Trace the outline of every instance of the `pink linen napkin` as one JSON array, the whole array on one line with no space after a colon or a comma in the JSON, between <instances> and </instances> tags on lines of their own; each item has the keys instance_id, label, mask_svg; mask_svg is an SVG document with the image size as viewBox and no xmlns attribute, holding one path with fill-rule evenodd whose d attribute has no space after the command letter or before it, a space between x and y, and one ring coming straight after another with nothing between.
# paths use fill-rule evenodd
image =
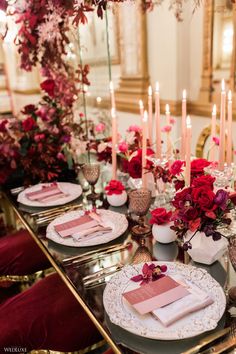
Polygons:
<instances>
[{"instance_id":1,"label":"pink linen napkin","mask_svg":"<svg viewBox=\"0 0 236 354\"><path fill-rule=\"evenodd\" d=\"M83 231L93 228L99 225L98 221L93 219L90 215L84 215L82 216L77 218L61 224L55 225L55 229L61 237L67 237L77 233Z\"/></svg>"},{"instance_id":2,"label":"pink linen napkin","mask_svg":"<svg viewBox=\"0 0 236 354\"><path fill-rule=\"evenodd\" d=\"M60 189L57 183L54 183L48 186L41 186L43 187L39 190L34 192L26 193L26 196L29 200L34 201L44 202L49 201L53 201L65 196L65 195Z\"/></svg>"},{"instance_id":3,"label":"pink linen napkin","mask_svg":"<svg viewBox=\"0 0 236 354\"><path fill-rule=\"evenodd\" d=\"M213 300L209 296L209 295L200 289L195 285L190 283L186 286L189 294L183 298L180 299L164 307L153 310L152 313L164 326L168 326L180 319L191 313L199 310L213 303ZM180 284L186 284L183 279Z\"/></svg>"}]
</instances>

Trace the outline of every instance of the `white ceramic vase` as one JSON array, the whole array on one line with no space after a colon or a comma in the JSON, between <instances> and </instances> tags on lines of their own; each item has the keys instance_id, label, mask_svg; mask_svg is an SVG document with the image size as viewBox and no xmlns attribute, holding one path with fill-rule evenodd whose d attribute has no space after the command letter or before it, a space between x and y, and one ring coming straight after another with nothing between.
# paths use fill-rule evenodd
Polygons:
<instances>
[{"instance_id":1,"label":"white ceramic vase","mask_svg":"<svg viewBox=\"0 0 236 354\"><path fill-rule=\"evenodd\" d=\"M171 228L169 227L173 225L173 222L172 222L161 225L155 224L152 227L152 233L155 240L161 243L167 244L172 242L176 240L177 238L177 236L174 230L170 229Z\"/></svg>"},{"instance_id":2,"label":"white ceramic vase","mask_svg":"<svg viewBox=\"0 0 236 354\"><path fill-rule=\"evenodd\" d=\"M204 232L197 232L194 236L190 242L191 242L192 248L187 251L190 256L194 262L202 263L203 264L210 265L212 264L219 259L220 259L227 249L228 243L227 239L225 237L221 237L221 239L220 239L215 242L211 236L207 237ZM193 233L189 232L185 238L184 240L187 241L190 239Z\"/></svg>"},{"instance_id":3,"label":"white ceramic vase","mask_svg":"<svg viewBox=\"0 0 236 354\"><path fill-rule=\"evenodd\" d=\"M125 204L127 200L127 195L126 191L124 191L120 194L107 195L107 199L108 203L112 206L117 207L121 206Z\"/></svg>"}]
</instances>

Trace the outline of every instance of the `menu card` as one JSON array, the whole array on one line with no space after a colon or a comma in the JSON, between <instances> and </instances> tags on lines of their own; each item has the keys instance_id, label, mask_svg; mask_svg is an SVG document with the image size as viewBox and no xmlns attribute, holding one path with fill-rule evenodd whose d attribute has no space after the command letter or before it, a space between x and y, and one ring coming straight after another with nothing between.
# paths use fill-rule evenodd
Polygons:
<instances>
[{"instance_id":1,"label":"menu card","mask_svg":"<svg viewBox=\"0 0 236 354\"><path fill-rule=\"evenodd\" d=\"M165 306L188 295L189 291L185 287L174 280L170 276L165 276L155 281L151 282L146 285L143 285L137 289L123 293L124 298L142 315L150 312L154 310Z\"/></svg>"}]
</instances>

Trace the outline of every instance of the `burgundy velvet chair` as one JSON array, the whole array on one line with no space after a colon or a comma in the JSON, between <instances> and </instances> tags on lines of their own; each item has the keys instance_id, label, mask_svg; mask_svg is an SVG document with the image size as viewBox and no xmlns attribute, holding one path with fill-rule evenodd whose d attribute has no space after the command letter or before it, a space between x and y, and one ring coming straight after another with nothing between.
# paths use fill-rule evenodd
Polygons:
<instances>
[{"instance_id":1,"label":"burgundy velvet chair","mask_svg":"<svg viewBox=\"0 0 236 354\"><path fill-rule=\"evenodd\" d=\"M10 347L14 342L14 346L24 348L28 351L43 349L67 352L81 350L101 341L102 337L77 301L64 284L58 274L52 274L34 284L31 288L5 301L0 307L0 353L6 347Z\"/></svg>"},{"instance_id":2,"label":"burgundy velvet chair","mask_svg":"<svg viewBox=\"0 0 236 354\"><path fill-rule=\"evenodd\" d=\"M17 281L25 281L29 280L33 278L33 276L29 276L38 271L46 269L50 267L50 263L45 256L38 246L31 237L27 230L21 230L11 234L9 234L0 238L0 286L3 286L7 284L4 280Z\"/></svg>"}]
</instances>

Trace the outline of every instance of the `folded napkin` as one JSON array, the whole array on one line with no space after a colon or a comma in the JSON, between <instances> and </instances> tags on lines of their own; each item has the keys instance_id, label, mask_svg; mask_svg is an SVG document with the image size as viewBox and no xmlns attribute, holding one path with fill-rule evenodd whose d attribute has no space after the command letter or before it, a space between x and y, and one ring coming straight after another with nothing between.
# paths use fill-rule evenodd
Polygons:
<instances>
[{"instance_id":1,"label":"folded napkin","mask_svg":"<svg viewBox=\"0 0 236 354\"><path fill-rule=\"evenodd\" d=\"M179 283L186 286L189 294L182 298L166 306L152 311L152 314L157 317L164 326L168 326L178 320L191 313L201 309L213 303L213 300L209 296L209 295L200 289L195 285L189 282L187 284L184 280L180 279Z\"/></svg>"},{"instance_id":2,"label":"folded napkin","mask_svg":"<svg viewBox=\"0 0 236 354\"><path fill-rule=\"evenodd\" d=\"M89 213L91 214L86 214L82 216L77 218L61 224L55 225L55 229L60 236L63 237L67 237L71 236L75 239L78 240L81 238L92 235L95 233L99 232L100 233L107 232L111 231L111 229L107 224L103 222L100 216L94 212Z\"/></svg>"},{"instance_id":3,"label":"folded napkin","mask_svg":"<svg viewBox=\"0 0 236 354\"><path fill-rule=\"evenodd\" d=\"M62 192L57 183L53 183L53 184L46 186L41 186L43 187L39 190L34 192L26 193L26 196L29 200L34 201L45 202L49 201L53 201L66 196L65 193Z\"/></svg>"}]
</instances>

